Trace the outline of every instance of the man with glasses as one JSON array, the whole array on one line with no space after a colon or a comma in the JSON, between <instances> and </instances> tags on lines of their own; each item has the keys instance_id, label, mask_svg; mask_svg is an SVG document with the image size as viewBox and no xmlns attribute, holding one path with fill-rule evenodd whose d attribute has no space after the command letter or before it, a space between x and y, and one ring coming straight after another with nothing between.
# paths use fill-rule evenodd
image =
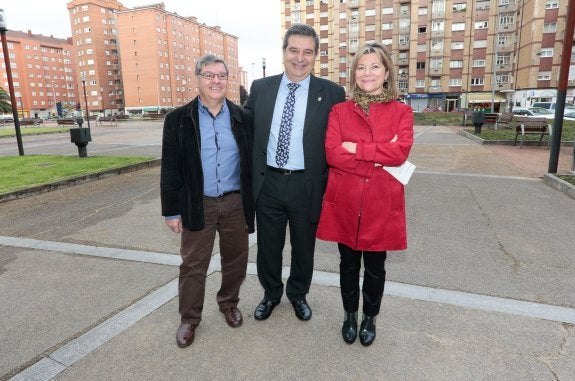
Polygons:
<instances>
[{"instance_id":1,"label":"man with glasses","mask_svg":"<svg viewBox=\"0 0 575 381\"><path fill-rule=\"evenodd\" d=\"M312 280L316 230L327 179L327 169L324 143L328 117L332 105L345 100L345 89L335 83L311 75L319 50L319 38L312 26L297 24L288 29L282 42L284 73L254 81L245 108L254 126L253 175L254 198L256 203L257 231L257 263L258 277L264 289L264 296L254 313L255 320L266 320L282 298L284 286L282 280L282 254L286 237L286 228L289 222L291 250L291 268L285 291L297 318L305 321L311 319L312 311L306 299Z\"/></svg>"},{"instance_id":2,"label":"man with glasses","mask_svg":"<svg viewBox=\"0 0 575 381\"><path fill-rule=\"evenodd\" d=\"M248 234L254 232L254 209L251 184L251 165L252 131L241 108L225 98L228 86L228 68L223 60L213 55L205 55L197 61L195 73L198 78L199 96L187 104L174 110L166 116L163 133L161 175L161 194L162 214L168 227L175 233L181 233L181 245L180 252L182 259L179 277L179 308L181 322L175 338L179 347L187 347L193 342L196 329L200 322L203 307L206 277L217 231L219 238L219 244L221 260L221 286L215 298L227 324L234 328L242 325L242 315L237 306L239 301L239 291L246 275L248 255Z\"/></svg>"}]
</instances>

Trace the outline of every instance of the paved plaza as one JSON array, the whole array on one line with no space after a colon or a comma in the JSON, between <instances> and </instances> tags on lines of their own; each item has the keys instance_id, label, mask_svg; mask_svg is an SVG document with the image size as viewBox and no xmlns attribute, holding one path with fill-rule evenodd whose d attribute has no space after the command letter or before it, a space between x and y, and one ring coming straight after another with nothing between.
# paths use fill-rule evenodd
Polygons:
<instances>
[{"instance_id":1,"label":"paved plaza","mask_svg":"<svg viewBox=\"0 0 575 381\"><path fill-rule=\"evenodd\" d=\"M253 312L264 293L257 279L255 234L251 234L250 263L239 306L244 315L244 325L236 330L227 326L214 298L220 281L218 250L215 246L208 278L203 318L191 347L178 349L174 336L179 323L177 291L179 237L168 230L160 216L158 166L0 204L0 380L484 380L575 380L575 258L573 251L575 236L575 200L543 183L549 155L547 147L484 146L459 135L454 127L417 126L415 144L409 159L418 167L406 190L409 250L388 254L386 293L377 323L377 340L368 348L343 343L340 332L343 314L339 292L338 257L336 244L317 241L314 280L308 299L314 314L309 322L298 321L286 297L267 321L254 321ZM115 129L105 127L94 130L87 154L160 155L161 123L149 122L143 126L121 124ZM68 137L60 135L25 137L26 154L78 154ZM0 155L13 155L17 145L9 139L0 139ZM571 156L561 153L560 168L569 168ZM284 252L285 275L289 272L289 243Z\"/></svg>"}]
</instances>

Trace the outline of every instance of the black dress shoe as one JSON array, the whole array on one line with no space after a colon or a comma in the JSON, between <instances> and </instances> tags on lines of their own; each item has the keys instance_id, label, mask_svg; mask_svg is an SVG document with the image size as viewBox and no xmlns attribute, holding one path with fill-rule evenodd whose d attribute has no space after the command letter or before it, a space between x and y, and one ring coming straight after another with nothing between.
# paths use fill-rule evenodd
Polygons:
<instances>
[{"instance_id":1,"label":"black dress shoe","mask_svg":"<svg viewBox=\"0 0 575 381\"><path fill-rule=\"evenodd\" d=\"M346 343L351 344L355 342L357 336L358 330L357 332L358 327L357 318L358 314L356 310L356 312L345 312L344 317L344 322L342 328L342 335L343 339Z\"/></svg>"},{"instance_id":2,"label":"black dress shoe","mask_svg":"<svg viewBox=\"0 0 575 381\"><path fill-rule=\"evenodd\" d=\"M254 313L254 318L257 320L266 320L271 314L273 310L279 303L280 302L275 302L271 300L264 298L257 307Z\"/></svg>"},{"instance_id":3,"label":"black dress shoe","mask_svg":"<svg viewBox=\"0 0 575 381\"><path fill-rule=\"evenodd\" d=\"M376 318L375 317L365 316L365 314L361 323L359 334L360 342L364 346L368 346L372 344L375 339L376 335L376 325L375 327Z\"/></svg>"},{"instance_id":4,"label":"black dress shoe","mask_svg":"<svg viewBox=\"0 0 575 381\"><path fill-rule=\"evenodd\" d=\"M312 315L312 311L305 299L302 299L293 301L292 302L296 317L300 320L306 321L311 319Z\"/></svg>"}]
</instances>

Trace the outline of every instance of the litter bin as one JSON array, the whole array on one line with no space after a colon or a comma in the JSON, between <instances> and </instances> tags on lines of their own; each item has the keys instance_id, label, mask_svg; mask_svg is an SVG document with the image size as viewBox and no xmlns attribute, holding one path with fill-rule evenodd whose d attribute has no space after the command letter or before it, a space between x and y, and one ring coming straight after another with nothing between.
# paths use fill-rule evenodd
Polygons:
<instances>
[{"instance_id":1,"label":"litter bin","mask_svg":"<svg viewBox=\"0 0 575 381\"><path fill-rule=\"evenodd\" d=\"M91 134L89 128L82 128L83 118L79 117L75 120L79 127L77 128L70 128L69 133L70 131L71 142L75 144L78 148L79 157L87 157L87 150L86 146L91 140Z\"/></svg>"},{"instance_id":2,"label":"litter bin","mask_svg":"<svg viewBox=\"0 0 575 381\"><path fill-rule=\"evenodd\" d=\"M485 112L483 111L474 111L472 116L472 120L475 128L474 133L479 134L481 133L481 128L482 126L485 122Z\"/></svg>"}]
</instances>

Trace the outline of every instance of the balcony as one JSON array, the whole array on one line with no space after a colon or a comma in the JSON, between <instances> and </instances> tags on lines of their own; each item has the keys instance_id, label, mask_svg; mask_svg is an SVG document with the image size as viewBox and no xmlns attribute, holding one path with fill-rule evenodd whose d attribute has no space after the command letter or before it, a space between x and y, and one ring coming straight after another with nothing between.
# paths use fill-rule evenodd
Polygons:
<instances>
[{"instance_id":1,"label":"balcony","mask_svg":"<svg viewBox=\"0 0 575 381\"><path fill-rule=\"evenodd\" d=\"M351 8L358 8L360 4L360 1L358 0L349 0L348 3L348 7Z\"/></svg>"}]
</instances>

